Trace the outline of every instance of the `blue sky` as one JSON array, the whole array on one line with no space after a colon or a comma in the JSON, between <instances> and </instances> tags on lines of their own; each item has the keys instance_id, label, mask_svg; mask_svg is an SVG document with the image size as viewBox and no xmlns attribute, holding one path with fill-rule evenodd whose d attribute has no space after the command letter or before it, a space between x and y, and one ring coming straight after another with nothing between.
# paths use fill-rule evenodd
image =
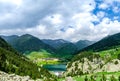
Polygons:
<instances>
[{"instance_id":1,"label":"blue sky","mask_svg":"<svg viewBox=\"0 0 120 81\"><path fill-rule=\"evenodd\" d=\"M120 10L120 0L0 0L0 35L18 35L27 34L25 33L31 34L41 39L63 39L71 41L86 40L99 40L105 36L120 32L120 14L119 16Z\"/></svg>"}]
</instances>

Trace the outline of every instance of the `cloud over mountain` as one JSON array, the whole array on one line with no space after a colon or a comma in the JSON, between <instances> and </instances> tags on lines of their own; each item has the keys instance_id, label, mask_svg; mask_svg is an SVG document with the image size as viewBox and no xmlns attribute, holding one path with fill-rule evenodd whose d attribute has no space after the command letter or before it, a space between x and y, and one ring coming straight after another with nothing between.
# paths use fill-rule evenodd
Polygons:
<instances>
[{"instance_id":1,"label":"cloud over mountain","mask_svg":"<svg viewBox=\"0 0 120 81\"><path fill-rule=\"evenodd\" d=\"M27 33L34 35L40 38L51 38L55 39L60 38L72 41L76 41L80 39L98 40L107 35L112 34L119 32L120 32L120 15L119 17L120 8L119 10L120 0L86 0L83 1L79 0L70 1L68 0L21 0L0 0L0 34L7 35L15 34L19 35Z\"/></svg>"}]
</instances>

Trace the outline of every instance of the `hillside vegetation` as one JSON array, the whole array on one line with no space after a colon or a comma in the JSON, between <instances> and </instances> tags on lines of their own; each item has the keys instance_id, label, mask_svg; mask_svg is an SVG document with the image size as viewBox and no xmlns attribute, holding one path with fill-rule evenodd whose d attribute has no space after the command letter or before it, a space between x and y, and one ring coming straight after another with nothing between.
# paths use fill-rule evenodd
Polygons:
<instances>
[{"instance_id":1,"label":"hillside vegetation","mask_svg":"<svg viewBox=\"0 0 120 81\"><path fill-rule=\"evenodd\" d=\"M31 35L27 34L20 36L15 37L17 36L7 36L9 37L5 36L2 36L2 38L3 38L13 47L18 51L21 53L23 53L35 51L40 51L38 50L43 49L51 53L54 53L55 51L55 49L41 41L41 40Z\"/></svg>"},{"instance_id":2,"label":"hillside vegetation","mask_svg":"<svg viewBox=\"0 0 120 81\"><path fill-rule=\"evenodd\" d=\"M56 64L60 63L60 59L59 61L58 57L53 56L53 55L45 50L42 50L38 51L34 51L24 55L27 57L39 66L47 64Z\"/></svg>"},{"instance_id":3,"label":"hillside vegetation","mask_svg":"<svg viewBox=\"0 0 120 81\"><path fill-rule=\"evenodd\" d=\"M106 77L108 81L110 81L112 77L115 77L116 80L119 80L120 66L120 48L118 45L116 48L102 51L96 52L82 52L75 56L74 57L71 62L70 61L67 65L67 71L65 72L65 76L72 76L74 80L79 81L84 81L84 80L87 75L88 80L89 78L90 80L92 75L94 80L96 76L96 80L94 81L102 81L100 80L104 77L101 76L105 75L105 77ZM75 77L76 76L78 77Z\"/></svg>"},{"instance_id":4,"label":"hillside vegetation","mask_svg":"<svg viewBox=\"0 0 120 81\"><path fill-rule=\"evenodd\" d=\"M101 51L109 49L112 49L117 48L115 47L120 45L120 33L116 33L118 34L110 35L95 43L79 51L78 53L82 51Z\"/></svg>"},{"instance_id":5,"label":"hillside vegetation","mask_svg":"<svg viewBox=\"0 0 120 81\"><path fill-rule=\"evenodd\" d=\"M9 45L1 38L0 39L0 70L1 70L8 73L13 73L23 76L27 76L27 75L34 79L38 78L42 78L47 79L44 81L46 81L50 79L52 80L50 77L53 77L53 80L54 80L54 76L52 75L46 70L40 67L39 67L27 58L17 52Z\"/></svg>"}]
</instances>

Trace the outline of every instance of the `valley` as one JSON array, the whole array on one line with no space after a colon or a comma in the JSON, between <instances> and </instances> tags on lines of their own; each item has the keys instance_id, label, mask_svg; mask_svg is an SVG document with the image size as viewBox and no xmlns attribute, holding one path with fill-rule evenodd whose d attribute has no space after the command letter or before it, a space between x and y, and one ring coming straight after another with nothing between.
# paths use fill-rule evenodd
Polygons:
<instances>
[{"instance_id":1,"label":"valley","mask_svg":"<svg viewBox=\"0 0 120 81\"><path fill-rule=\"evenodd\" d=\"M119 39L120 33L118 33L105 38L97 42L93 43L94 42L89 42L85 40L85 42L81 41L81 44L79 40L77 43L74 43L59 39L57 40L41 40L31 35L28 35L28 34L17 37L7 36L1 36L13 47L9 48L10 50L14 48L16 51L20 52L20 55L27 59L32 63L36 65L36 67L43 69L43 75L41 76L41 80L46 81L62 81L66 80L73 81L84 81L86 78L87 80L86 81L100 81L103 79L105 79L109 81L112 79L119 81L120 67L120 48ZM53 80L48 77L52 76L54 80ZM12 64L11 68L12 66L16 71L16 69ZM111 40L110 39L112 38L111 42L107 40ZM33 75L30 75L30 76L34 78ZM80 45L84 46L82 47L82 49ZM11 71L10 73L15 73ZM117 43L112 43L112 42L116 42ZM4 41L4 42L6 41L2 40L0 41ZM1 44L2 46L0 47L3 47L3 45ZM37 78L37 77L38 76L34 77ZM33 73L35 72L34 70ZM47 74L49 73L50 75ZM47 78L44 77L46 76ZM24 46L25 44L25 48Z\"/></svg>"},{"instance_id":2,"label":"valley","mask_svg":"<svg viewBox=\"0 0 120 81\"><path fill-rule=\"evenodd\" d=\"M0 0L0 81L120 81L120 0Z\"/></svg>"}]
</instances>

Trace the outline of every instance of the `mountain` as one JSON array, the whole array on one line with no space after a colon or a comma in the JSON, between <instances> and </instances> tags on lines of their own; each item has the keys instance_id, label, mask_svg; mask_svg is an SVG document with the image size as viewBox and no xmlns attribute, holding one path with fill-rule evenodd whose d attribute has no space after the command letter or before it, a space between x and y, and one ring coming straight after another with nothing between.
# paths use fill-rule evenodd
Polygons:
<instances>
[{"instance_id":1,"label":"mountain","mask_svg":"<svg viewBox=\"0 0 120 81\"><path fill-rule=\"evenodd\" d=\"M37 66L37 65L32 62L27 58L24 56L20 54L15 50L4 40L0 37L0 70L1 70L7 73L14 73L18 75L24 76L28 76L27 75L34 79L37 78L43 78L45 77L49 79L51 77L55 78L48 72L48 71L42 68Z\"/></svg>"},{"instance_id":2,"label":"mountain","mask_svg":"<svg viewBox=\"0 0 120 81\"><path fill-rule=\"evenodd\" d=\"M82 40L80 40L74 44L77 46L78 50L80 50L94 43L94 41Z\"/></svg>"},{"instance_id":3,"label":"mountain","mask_svg":"<svg viewBox=\"0 0 120 81\"><path fill-rule=\"evenodd\" d=\"M48 44L54 48L56 49L57 54L61 55L62 56L69 55L73 55L77 50L76 44L75 46L74 43L61 39L53 40L47 39L43 39L45 40L41 40L45 43Z\"/></svg>"},{"instance_id":4,"label":"mountain","mask_svg":"<svg viewBox=\"0 0 120 81\"><path fill-rule=\"evenodd\" d=\"M9 44L14 45L14 43L16 40L17 39L20 37L16 35L6 36L1 35L1 37L9 43Z\"/></svg>"},{"instance_id":5,"label":"mountain","mask_svg":"<svg viewBox=\"0 0 120 81\"><path fill-rule=\"evenodd\" d=\"M87 74L91 74L91 73L96 75L97 71L99 73L106 72L107 73L112 72L110 73L115 72L119 72L120 70L119 66L120 62L120 33L115 33L117 34L110 35L95 43L89 46L82 49L72 58L71 63L70 61L67 65L67 71L65 72L66 76L74 76ZM115 68L117 69L113 69L113 67Z\"/></svg>"},{"instance_id":6,"label":"mountain","mask_svg":"<svg viewBox=\"0 0 120 81\"><path fill-rule=\"evenodd\" d=\"M27 34L20 36L1 36L10 44L18 51L22 53L34 51L38 51L42 49L44 49L52 53L56 52L55 51L55 49L50 46L49 45L44 43L44 42L37 38L31 35Z\"/></svg>"},{"instance_id":7,"label":"mountain","mask_svg":"<svg viewBox=\"0 0 120 81\"><path fill-rule=\"evenodd\" d=\"M120 45L120 33L116 33L118 34L110 35L95 43L79 51L89 51L87 50L95 51L99 51L108 49L113 48Z\"/></svg>"},{"instance_id":8,"label":"mountain","mask_svg":"<svg viewBox=\"0 0 120 81\"><path fill-rule=\"evenodd\" d=\"M22 53L28 53L34 51L38 51L42 50L42 49L47 51L52 54L57 54L57 56L72 55L74 54L79 50L93 43L92 41L83 40L77 41L79 42L74 43L61 39L52 40L50 39L43 39L41 40L31 35L27 34L20 36L13 35L11 36L2 36L2 38L3 38L10 44L18 51Z\"/></svg>"},{"instance_id":9,"label":"mountain","mask_svg":"<svg viewBox=\"0 0 120 81\"><path fill-rule=\"evenodd\" d=\"M74 53L78 50L76 46L72 43L64 43L62 46L57 49L57 53L64 55L71 55L76 54Z\"/></svg>"},{"instance_id":10,"label":"mountain","mask_svg":"<svg viewBox=\"0 0 120 81\"><path fill-rule=\"evenodd\" d=\"M68 43L70 42L62 39L50 40L52 39L43 39L42 41L47 44L51 46L56 49L61 47L63 44Z\"/></svg>"},{"instance_id":11,"label":"mountain","mask_svg":"<svg viewBox=\"0 0 120 81\"><path fill-rule=\"evenodd\" d=\"M94 43L94 41L82 40L77 41L79 42L74 43L61 39L53 40L47 39L43 39L42 41L47 44L51 46L57 50L57 53L64 54L62 55L67 54L73 54L77 52L77 51L86 47Z\"/></svg>"}]
</instances>

